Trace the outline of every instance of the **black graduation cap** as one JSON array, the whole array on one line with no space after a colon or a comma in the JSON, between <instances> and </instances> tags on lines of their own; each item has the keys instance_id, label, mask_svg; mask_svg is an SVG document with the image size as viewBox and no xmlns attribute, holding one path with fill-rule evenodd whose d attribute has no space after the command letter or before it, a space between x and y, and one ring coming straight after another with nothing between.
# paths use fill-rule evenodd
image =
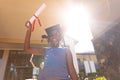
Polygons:
<instances>
[{"instance_id":1,"label":"black graduation cap","mask_svg":"<svg viewBox=\"0 0 120 80\"><path fill-rule=\"evenodd\" d=\"M46 32L48 36L50 36L48 35L52 32L50 31L56 30L61 33L62 31L60 25L61 24L58 24L51 26L45 29Z\"/></svg>"}]
</instances>

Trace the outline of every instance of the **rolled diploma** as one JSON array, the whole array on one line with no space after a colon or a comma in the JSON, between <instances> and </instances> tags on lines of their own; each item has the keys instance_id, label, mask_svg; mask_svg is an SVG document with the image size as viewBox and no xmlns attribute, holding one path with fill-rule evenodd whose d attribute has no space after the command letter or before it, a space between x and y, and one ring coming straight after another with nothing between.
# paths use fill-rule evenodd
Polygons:
<instances>
[{"instance_id":1,"label":"rolled diploma","mask_svg":"<svg viewBox=\"0 0 120 80\"><path fill-rule=\"evenodd\" d=\"M30 21L31 25L32 24L36 17L34 17L37 16L37 18L39 14L45 9L46 5L44 2L34 14L34 15L36 15L31 17L29 21Z\"/></svg>"}]
</instances>

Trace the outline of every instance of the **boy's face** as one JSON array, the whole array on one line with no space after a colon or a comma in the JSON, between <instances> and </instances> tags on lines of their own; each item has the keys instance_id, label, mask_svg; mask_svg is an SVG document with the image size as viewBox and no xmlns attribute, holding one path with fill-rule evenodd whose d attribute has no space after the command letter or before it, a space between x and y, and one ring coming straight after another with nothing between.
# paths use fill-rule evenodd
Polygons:
<instances>
[{"instance_id":1,"label":"boy's face","mask_svg":"<svg viewBox=\"0 0 120 80\"><path fill-rule=\"evenodd\" d=\"M49 35L49 40L51 43L52 47L59 47L59 42L61 39L62 38L60 32L57 30L52 30Z\"/></svg>"}]
</instances>

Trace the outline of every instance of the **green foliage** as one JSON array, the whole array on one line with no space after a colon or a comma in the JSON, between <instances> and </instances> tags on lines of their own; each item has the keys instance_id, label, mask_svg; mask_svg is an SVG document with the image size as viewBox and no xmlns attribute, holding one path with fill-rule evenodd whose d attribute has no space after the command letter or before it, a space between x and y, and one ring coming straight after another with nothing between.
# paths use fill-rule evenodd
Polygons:
<instances>
[{"instance_id":1,"label":"green foliage","mask_svg":"<svg viewBox=\"0 0 120 80\"><path fill-rule=\"evenodd\" d=\"M84 72L79 72L79 77L84 77Z\"/></svg>"},{"instance_id":2,"label":"green foliage","mask_svg":"<svg viewBox=\"0 0 120 80\"><path fill-rule=\"evenodd\" d=\"M88 73L88 77L96 77L97 73L98 72L93 72L95 73Z\"/></svg>"},{"instance_id":3,"label":"green foliage","mask_svg":"<svg viewBox=\"0 0 120 80\"><path fill-rule=\"evenodd\" d=\"M78 75L79 75L80 80L84 78L85 76L84 72L80 71Z\"/></svg>"},{"instance_id":4,"label":"green foliage","mask_svg":"<svg viewBox=\"0 0 120 80\"><path fill-rule=\"evenodd\" d=\"M92 73L88 73L87 77L88 79L89 80L108 80L103 76L101 76L99 72L94 72ZM78 74L80 79L82 79L86 77L84 72L82 71L80 71L79 74Z\"/></svg>"}]
</instances>

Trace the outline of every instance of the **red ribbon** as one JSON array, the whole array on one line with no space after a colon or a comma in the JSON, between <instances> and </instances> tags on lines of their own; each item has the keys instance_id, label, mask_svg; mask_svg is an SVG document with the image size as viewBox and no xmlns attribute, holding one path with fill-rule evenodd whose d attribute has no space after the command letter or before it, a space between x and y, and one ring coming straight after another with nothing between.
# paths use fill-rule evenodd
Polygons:
<instances>
[{"instance_id":1,"label":"red ribbon","mask_svg":"<svg viewBox=\"0 0 120 80\"><path fill-rule=\"evenodd\" d=\"M33 33L36 21L37 20L40 27L42 26L39 18L35 15L32 15L36 18L33 22L32 27L32 31Z\"/></svg>"}]
</instances>

